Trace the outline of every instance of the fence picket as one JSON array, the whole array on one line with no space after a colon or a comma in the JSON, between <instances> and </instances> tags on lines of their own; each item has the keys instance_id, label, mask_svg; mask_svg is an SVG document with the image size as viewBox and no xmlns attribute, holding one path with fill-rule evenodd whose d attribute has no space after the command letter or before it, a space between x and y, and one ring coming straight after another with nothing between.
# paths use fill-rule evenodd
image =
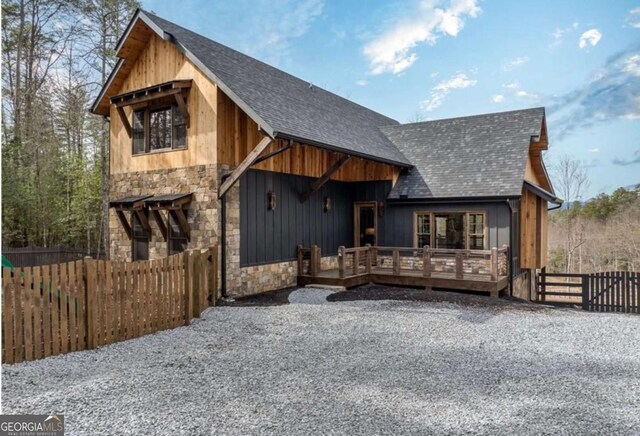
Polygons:
<instances>
[{"instance_id":1,"label":"fence picket","mask_svg":"<svg viewBox=\"0 0 640 436\"><path fill-rule=\"evenodd\" d=\"M195 250L156 260L133 262L113 262L88 258L67 263L25 268L3 269L2 314L3 363L11 363L33 360L58 354L82 350L190 323L191 318L198 317L207 306L214 304L217 291L217 247L205 250Z\"/></svg>"},{"instance_id":2,"label":"fence picket","mask_svg":"<svg viewBox=\"0 0 640 436\"><path fill-rule=\"evenodd\" d=\"M78 329L77 333L78 337L77 340L78 350L86 350L86 340L85 309L86 311L83 273L83 261L75 261L76 281L77 307L76 317L77 316Z\"/></svg>"},{"instance_id":3,"label":"fence picket","mask_svg":"<svg viewBox=\"0 0 640 436\"><path fill-rule=\"evenodd\" d=\"M51 319L51 295L50 268L49 264L41 267L41 277L43 297L43 342L44 346L43 349L44 357L49 357L52 353L52 342Z\"/></svg>"},{"instance_id":4,"label":"fence picket","mask_svg":"<svg viewBox=\"0 0 640 436\"><path fill-rule=\"evenodd\" d=\"M3 324L4 334L3 338L4 354L3 353L5 363L14 363L15 359L14 352L14 343L15 339L14 334L14 321L15 317L14 304L14 284L11 276L12 272L10 268L3 268L3 290L2 294Z\"/></svg>"}]
</instances>

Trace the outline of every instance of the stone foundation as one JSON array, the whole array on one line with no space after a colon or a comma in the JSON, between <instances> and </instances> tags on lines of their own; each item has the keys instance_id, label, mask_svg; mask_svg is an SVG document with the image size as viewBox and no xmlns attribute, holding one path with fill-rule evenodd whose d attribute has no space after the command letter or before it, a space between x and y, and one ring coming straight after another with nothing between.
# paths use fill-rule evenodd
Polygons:
<instances>
[{"instance_id":1,"label":"stone foundation","mask_svg":"<svg viewBox=\"0 0 640 436\"><path fill-rule=\"evenodd\" d=\"M117 174L111 174L110 179L109 199L114 200L130 196L149 194L153 195L187 193L192 192L194 197L188 209L188 219L191 229L191 237L187 249L208 248L218 242L218 233L219 223L217 194L218 174L217 165L202 165L199 166ZM114 209L110 209L109 218L110 240L110 255L112 260L131 260L132 244L118 218ZM162 236L155 220L149 215L149 221L151 229L151 238L149 244L149 255L150 259L166 257L168 253L168 244ZM131 220L131 212L125 212L126 220ZM161 212L166 221L166 212Z\"/></svg>"},{"instance_id":2,"label":"stone foundation","mask_svg":"<svg viewBox=\"0 0 640 436\"><path fill-rule=\"evenodd\" d=\"M289 261L278 263L252 266L241 268L241 279L242 285L240 289L235 289L228 294L237 297L259 293L295 286L297 283L297 261Z\"/></svg>"}]
</instances>

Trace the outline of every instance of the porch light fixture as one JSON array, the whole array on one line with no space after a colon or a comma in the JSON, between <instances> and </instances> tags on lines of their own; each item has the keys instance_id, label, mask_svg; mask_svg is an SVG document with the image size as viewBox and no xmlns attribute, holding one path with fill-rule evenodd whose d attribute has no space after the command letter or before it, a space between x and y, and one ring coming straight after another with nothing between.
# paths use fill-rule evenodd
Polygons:
<instances>
[{"instance_id":1,"label":"porch light fixture","mask_svg":"<svg viewBox=\"0 0 640 436\"><path fill-rule=\"evenodd\" d=\"M377 207L378 213L378 217L384 217L385 205L383 201L379 201Z\"/></svg>"},{"instance_id":2,"label":"porch light fixture","mask_svg":"<svg viewBox=\"0 0 640 436\"><path fill-rule=\"evenodd\" d=\"M327 196L325 198L324 196L323 211L326 213L330 212L332 207L331 200L331 198Z\"/></svg>"},{"instance_id":3,"label":"porch light fixture","mask_svg":"<svg viewBox=\"0 0 640 436\"><path fill-rule=\"evenodd\" d=\"M267 210L271 211L276 209L276 196L275 192L271 191L270 190L267 194Z\"/></svg>"}]
</instances>

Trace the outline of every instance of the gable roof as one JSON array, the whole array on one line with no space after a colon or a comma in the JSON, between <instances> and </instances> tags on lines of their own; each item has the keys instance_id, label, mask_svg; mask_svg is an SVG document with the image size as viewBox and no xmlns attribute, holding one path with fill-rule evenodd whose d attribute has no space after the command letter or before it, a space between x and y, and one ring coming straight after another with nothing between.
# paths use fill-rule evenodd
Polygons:
<instances>
[{"instance_id":1,"label":"gable roof","mask_svg":"<svg viewBox=\"0 0 640 436\"><path fill-rule=\"evenodd\" d=\"M541 137L545 113L544 108L529 109L384 127L380 129L396 145L415 167L401 175L389 195L390 199L418 199L521 196L531 140Z\"/></svg>"},{"instance_id":2,"label":"gable roof","mask_svg":"<svg viewBox=\"0 0 640 436\"><path fill-rule=\"evenodd\" d=\"M119 52L130 31L140 20L161 37L171 41L206 75L213 81L272 138L292 139L304 143L365 158L405 167L411 166L408 160L377 127L399 124L394 120L309 83L257 60L145 11L138 10L118 46ZM91 109L95 112L106 95L106 91L122 64L120 61Z\"/></svg>"}]
</instances>

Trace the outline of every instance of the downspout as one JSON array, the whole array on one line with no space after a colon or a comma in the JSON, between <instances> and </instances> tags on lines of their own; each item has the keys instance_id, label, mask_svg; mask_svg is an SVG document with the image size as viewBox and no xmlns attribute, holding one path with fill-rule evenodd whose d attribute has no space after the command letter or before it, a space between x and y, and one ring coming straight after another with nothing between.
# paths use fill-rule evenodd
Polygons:
<instances>
[{"instance_id":1,"label":"downspout","mask_svg":"<svg viewBox=\"0 0 640 436\"><path fill-rule=\"evenodd\" d=\"M227 288L226 271L227 267L226 262L227 257L226 254L226 246L227 248L226 239L226 191L220 199L221 205L220 209L221 213L220 221L221 219L221 270L220 274L221 282L221 298L224 302L230 300L227 294ZM221 185L227 179L229 178L230 174L224 174L221 178Z\"/></svg>"},{"instance_id":2,"label":"downspout","mask_svg":"<svg viewBox=\"0 0 640 436\"><path fill-rule=\"evenodd\" d=\"M513 244L513 209L509 198L506 202L508 206L510 214L509 215L509 263L508 267L509 275L509 289L512 296L513 294L513 249L514 251Z\"/></svg>"}]
</instances>

